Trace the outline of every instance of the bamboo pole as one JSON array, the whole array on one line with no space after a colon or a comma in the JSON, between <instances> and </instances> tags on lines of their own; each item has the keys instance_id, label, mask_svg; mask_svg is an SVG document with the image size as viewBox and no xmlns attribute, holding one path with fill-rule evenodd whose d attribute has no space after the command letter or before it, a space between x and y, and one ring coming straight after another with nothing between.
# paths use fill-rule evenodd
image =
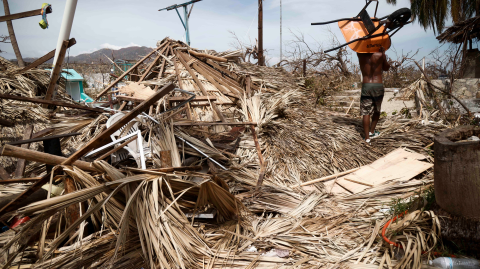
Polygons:
<instances>
[{"instance_id":1,"label":"bamboo pole","mask_svg":"<svg viewBox=\"0 0 480 269\"><path fill-rule=\"evenodd\" d=\"M324 177L316 179L306 182L302 183L296 186L305 186L310 185L315 183L327 181L344 175L352 173L360 169L361 168L355 168L353 169L352 169L339 173Z\"/></svg>"}]
</instances>

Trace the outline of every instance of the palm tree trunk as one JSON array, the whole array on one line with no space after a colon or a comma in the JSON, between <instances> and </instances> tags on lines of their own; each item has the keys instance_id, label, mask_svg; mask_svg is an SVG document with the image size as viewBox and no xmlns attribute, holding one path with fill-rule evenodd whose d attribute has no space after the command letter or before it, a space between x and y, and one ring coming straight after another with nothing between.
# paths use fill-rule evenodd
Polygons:
<instances>
[{"instance_id":1,"label":"palm tree trunk","mask_svg":"<svg viewBox=\"0 0 480 269\"><path fill-rule=\"evenodd\" d=\"M20 67L24 67L25 65L20 51L18 45L14 31L12 21L6 21L9 34L11 43L17 59L18 65ZM6 16L10 15L9 5L8 4L8 0L3 0L5 15Z\"/></svg>"}]
</instances>

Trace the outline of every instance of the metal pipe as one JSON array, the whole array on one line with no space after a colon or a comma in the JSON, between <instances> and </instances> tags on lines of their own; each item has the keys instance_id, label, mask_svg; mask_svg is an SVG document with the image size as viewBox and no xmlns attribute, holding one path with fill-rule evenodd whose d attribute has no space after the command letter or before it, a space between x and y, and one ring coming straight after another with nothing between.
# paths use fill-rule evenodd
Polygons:
<instances>
[{"instance_id":1,"label":"metal pipe","mask_svg":"<svg viewBox=\"0 0 480 269\"><path fill-rule=\"evenodd\" d=\"M78 0L67 0L66 3L63 17L59 35L58 39L52 68L52 71L59 55L63 42L63 41L68 40L70 39L70 35L73 22L76 8ZM53 75L53 70L52 73Z\"/></svg>"},{"instance_id":2,"label":"metal pipe","mask_svg":"<svg viewBox=\"0 0 480 269\"><path fill-rule=\"evenodd\" d=\"M203 152L187 141L181 137L177 135L174 135L178 138L191 147L204 156L216 164L224 170L228 170L227 169L212 158L207 155Z\"/></svg>"},{"instance_id":3,"label":"metal pipe","mask_svg":"<svg viewBox=\"0 0 480 269\"><path fill-rule=\"evenodd\" d=\"M85 155L85 157L86 157L90 156L107 148L119 143L132 137L136 135L138 134L136 133L142 133L138 130L137 132L130 134L119 139L101 147L92 151Z\"/></svg>"}]
</instances>

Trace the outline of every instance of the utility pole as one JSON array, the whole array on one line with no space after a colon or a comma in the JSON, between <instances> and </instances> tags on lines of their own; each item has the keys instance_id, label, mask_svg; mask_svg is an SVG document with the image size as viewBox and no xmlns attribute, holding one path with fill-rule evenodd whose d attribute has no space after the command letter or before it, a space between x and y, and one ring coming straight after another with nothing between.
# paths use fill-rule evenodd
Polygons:
<instances>
[{"instance_id":1,"label":"utility pole","mask_svg":"<svg viewBox=\"0 0 480 269\"><path fill-rule=\"evenodd\" d=\"M175 10L181 22L185 30L186 42L190 47L190 35L189 22L189 18L193 8L194 3L201 1L202 0L194 0L181 4L176 4L159 10L159 11L166 10L168 11L176 9ZM180 8L183 7L183 20L179 10L178 12L178 8ZM190 9L190 11L188 11L188 5L192 5Z\"/></svg>"},{"instance_id":2,"label":"utility pole","mask_svg":"<svg viewBox=\"0 0 480 269\"><path fill-rule=\"evenodd\" d=\"M282 0L280 0L280 64L282 60Z\"/></svg>"},{"instance_id":3,"label":"utility pole","mask_svg":"<svg viewBox=\"0 0 480 269\"><path fill-rule=\"evenodd\" d=\"M263 0L258 0L258 65L260 66L264 66L265 64L263 50L263 4Z\"/></svg>"},{"instance_id":4,"label":"utility pole","mask_svg":"<svg viewBox=\"0 0 480 269\"><path fill-rule=\"evenodd\" d=\"M17 59L18 66L21 67L25 67L25 63L24 62L20 51L18 45L14 31L12 21L6 21L9 34L11 43L15 54ZM5 15L6 16L10 15L9 5L8 4L8 0L3 0L4 9Z\"/></svg>"}]
</instances>

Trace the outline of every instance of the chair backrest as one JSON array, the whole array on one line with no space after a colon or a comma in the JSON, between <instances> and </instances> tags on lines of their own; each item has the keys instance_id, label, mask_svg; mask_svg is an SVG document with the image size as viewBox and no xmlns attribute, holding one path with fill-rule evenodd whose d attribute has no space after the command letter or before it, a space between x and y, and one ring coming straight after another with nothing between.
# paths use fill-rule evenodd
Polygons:
<instances>
[{"instance_id":1,"label":"chair backrest","mask_svg":"<svg viewBox=\"0 0 480 269\"><path fill-rule=\"evenodd\" d=\"M112 141L115 141L119 139L122 133L122 137L136 132L139 130L139 126L138 128L139 123L135 118L128 123L112 134L111 137ZM118 113L113 115L107 120L106 127L108 128L115 123L125 116L125 114L123 113ZM134 152L139 152L138 147L138 142L135 140L131 142L126 146ZM128 130L124 132L122 131L129 126L129 130Z\"/></svg>"}]
</instances>

